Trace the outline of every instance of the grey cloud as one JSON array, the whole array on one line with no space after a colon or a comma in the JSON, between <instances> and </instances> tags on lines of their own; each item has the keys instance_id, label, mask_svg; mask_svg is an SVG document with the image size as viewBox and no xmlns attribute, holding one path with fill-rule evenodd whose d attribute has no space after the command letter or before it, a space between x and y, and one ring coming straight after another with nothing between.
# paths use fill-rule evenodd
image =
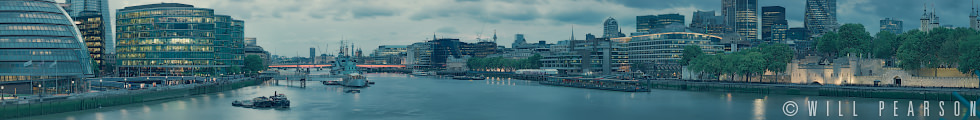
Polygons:
<instances>
[{"instance_id":1,"label":"grey cloud","mask_svg":"<svg viewBox=\"0 0 980 120\"><path fill-rule=\"evenodd\" d=\"M549 14L543 16L548 19L560 22L579 24L588 24L586 25L598 24L602 22L602 20L612 14L601 12L597 10L593 10L588 8L582 9L577 9L565 11L557 11L557 13Z\"/></svg>"},{"instance_id":2,"label":"grey cloud","mask_svg":"<svg viewBox=\"0 0 980 120\"><path fill-rule=\"evenodd\" d=\"M452 27L443 27L438 29L435 31L439 33L450 34L458 34L459 32L456 28Z\"/></svg>"},{"instance_id":3,"label":"grey cloud","mask_svg":"<svg viewBox=\"0 0 980 120\"><path fill-rule=\"evenodd\" d=\"M376 17L391 16L396 15L396 10L387 9L381 8L372 8L360 7L358 8L352 9L350 12L352 13L354 18L358 19L363 18L371 18Z\"/></svg>"},{"instance_id":4,"label":"grey cloud","mask_svg":"<svg viewBox=\"0 0 980 120\"><path fill-rule=\"evenodd\" d=\"M603 2L614 3L623 5L627 7L643 9L659 9L679 7L684 7L693 5L697 8L715 8L716 10L720 10L721 4L721 0L598 0ZM712 9L707 9L710 10Z\"/></svg>"}]
</instances>

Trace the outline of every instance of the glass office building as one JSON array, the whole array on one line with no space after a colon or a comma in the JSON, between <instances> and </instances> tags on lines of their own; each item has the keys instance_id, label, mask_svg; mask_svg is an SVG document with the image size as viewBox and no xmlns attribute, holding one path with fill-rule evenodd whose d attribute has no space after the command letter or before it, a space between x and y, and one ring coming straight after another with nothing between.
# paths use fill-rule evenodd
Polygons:
<instances>
[{"instance_id":1,"label":"glass office building","mask_svg":"<svg viewBox=\"0 0 980 120\"><path fill-rule=\"evenodd\" d=\"M214 15L215 29L215 39L214 41L216 65L222 66L223 71L234 72L240 72L244 64L243 57L244 59L244 21L239 20L235 20L231 17L226 15Z\"/></svg>"},{"instance_id":2,"label":"glass office building","mask_svg":"<svg viewBox=\"0 0 980 120\"><path fill-rule=\"evenodd\" d=\"M65 11L52 0L5 0L0 2L0 84L6 88L1 92L8 94L63 94L79 91L82 78L93 76L91 61L88 52L81 39L79 31Z\"/></svg>"},{"instance_id":3,"label":"glass office building","mask_svg":"<svg viewBox=\"0 0 980 120\"><path fill-rule=\"evenodd\" d=\"M661 33L632 36L628 44L630 64L643 64L641 68L635 68L655 77L662 78L679 78L680 76L682 67L679 63L682 57L684 47L690 45L699 45L706 54L710 54L721 53L725 51L725 46L716 44L722 40L722 37L706 34L687 32L667 32Z\"/></svg>"},{"instance_id":4,"label":"glass office building","mask_svg":"<svg viewBox=\"0 0 980 120\"><path fill-rule=\"evenodd\" d=\"M102 75L106 73L105 71L108 69L105 63L106 46L108 45L106 42L107 38L107 34L112 34L104 32L106 31L108 25L104 24L102 15L100 13L93 11L84 11L79 14L75 17L73 17L75 23L82 36L82 39L88 50L90 54L90 58L92 58L95 66L93 71L98 75Z\"/></svg>"},{"instance_id":5,"label":"glass office building","mask_svg":"<svg viewBox=\"0 0 980 120\"><path fill-rule=\"evenodd\" d=\"M117 62L118 74L123 77L138 76L209 76L222 74L221 68L225 67L216 63L215 17L213 9L201 8L196 8L191 5L172 3L162 3L127 7L118 10L116 18Z\"/></svg>"}]
</instances>

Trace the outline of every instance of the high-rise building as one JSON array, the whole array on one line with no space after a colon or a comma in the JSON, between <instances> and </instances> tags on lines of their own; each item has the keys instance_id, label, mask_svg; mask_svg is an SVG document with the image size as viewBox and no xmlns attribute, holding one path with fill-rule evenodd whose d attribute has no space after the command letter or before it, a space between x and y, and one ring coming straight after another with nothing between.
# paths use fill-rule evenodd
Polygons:
<instances>
[{"instance_id":1,"label":"high-rise building","mask_svg":"<svg viewBox=\"0 0 980 120\"><path fill-rule=\"evenodd\" d=\"M118 72L120 76L126 77L135 76L212 76L226 74L238 74L230 68L243 65L244 47L242 30L244 22L219 15L215 15L213 9L203 8L196 8L191 5L175 3L161 3L126 7L117 11L116 29L118 38L116 40L118 44L117 55Z\"/></svg>"},{"instance_id":2,"label":"high-rise building","mask_svg":"<svg viewBox=\"0 0 980 120\"><path fill-rule=\"evenodd\" d=\"M659 29L662 29L669 25L673 24L677 24L684 25L685 23L684 16L679 14L661 14L659 15L653 15L637 16L637 31L635 32L644 33L648 33L655 32Z\"/></svg>"},{"instance_id":3,"label":"high-rise building","mask_svg":"<svg viewBox=\"0 0 980 120\"><path fill-rule=\"evenodd\" d=\"M313 49L312 46L309 50L309 53L310 57L309 57L311 65L313 63L314 63L315 60L314 60L316 56L316 52L314 47Z\"/></svg>"},{"instance_id":4,"label":"high-rise building","mask_svg":"<svg viewBox=\"0 0 980 120\"><path fill-rule=\"evenodd\" d=\"M804 27L806 27L810 33L807 35L816 36L820 36L828 32L835 31L839 26L837 20L837 0L807 0L806 7L804 23Z\"/></svg>"},{"instance_id":5,"label":"high-rise building","mask_svg":"<svg viewBox=\"0 0 980 120\"><path fill-rule=\"evenodd\" d=\"M730 30L728 31L736 33L741 36L750 39L758 39L759 26L758 24L759 20L758 1L756 0L722 0L722 15L725 16L726 24Z\"/></svg>"},{"instance_id":6,"label":"high-rise building","mask_svg":"<svg viewBox=\"0 0 980 120\"><path fill-rule=\"evenodd\" d=\"M113 31L109 27L113 26L110 20L113 20L109 10L108 0L65 0L67 9L65 9L71 17L76 18L74 17L97 18L95 16L99 16L97 17L101 21L86 21L86 23L91 24L96 24L93 22L102 22L98 25L109 26L100 29L102 34L101 38L107 43L104 49L111 53L111 52L115 52L114 43ZM84 33L82 37L88 37Z\"/></svg>"},{"instance_id":7,"label":"high-rise building","mask_svg":"<svg viewBox=\"0 0 980 120\"><path fill-rule=\"evenodd\" d=\"M699 11L701 10L693 12L692 21L690 25L690 29L694 32L713 35L721 35L725 33L725 28L724 20L723 16L719 16L715 15L715 11Z\"/></svg>"},{"instance_id":8,"label":"high-rise building","mask_svg":"<svg viewBox=\"0 0 980 120\"><path fill-rule=\"evenodd\" d=\"M96 66L93 66L95 72L97 76L106 75L109 69L105 63L105 56L107 52L106 49L107 45L106 40L106 35L111 33L104 33L108 26L104 22L102 14L94 11L85 11L80 13L73 17L74 22L82 36L82 38L89 52L90 57Z\"/></svg>"},{"instance_id":9,"label":"high-rise building","mask_svg":"<svg viewBox=\"0 0 980 120\"><path fill-rule=\"evenodd\" d=\"M609 38L622 37L626 35L621 32L618 22L614 19L615 18L610 17L606 19L603 24L604 30L603 37L605 38Z\"/></svg>"},{"instance_id":10,"label":"high-rise building","mask_svg":"<svg viewBox=\"0 0 980 120\"><path fill-rule=\"evenodd\" d=\"M234 19L230 16L224 15L214 15L213 21L215 24L215 36L214 43L216 65L224 66L225 71L239 71L244 65L244 38L243 33L244 25L243 21Z\"/></svg>"},{"instance_id":11,"label":"high-rise building","mask_svg":"<svg viewBox=\"0 0 980 120\"><path fill-rule=\"evenodd\" d=\"M883 31L888 31L895 34L899 34L903 33L903 21L891 18L887 18L880 20L880 30Z\"/></svg>"},{"instance_id":12,"label":"high-rise building","mask_svg":"<svg viewBox=\"0 0 980 120\"><path fill-rule=\"evenodd\" d=\"M786 19L786 15L785 8L778 6L767 6L762 8L762 24L761 28L762 32L762 40L769 42L773 42L773 41L777 42L785 40L785 35L787 28L788 24ZM782 30L780 31L773 31L775 30Z\"/></svg>"},{"instance_id":13,"label":"high-rise building","mask_svg":"<svg viewBox=\"0 0 980 120\"><path fill-rule=\"evenodd\" d=\"M80 82L86 77L94 77L90 56L82 40L81 35L71 19L53 0L8 0L0 2L0 86L5 86L6 90L0 91L6 94L65 94L82 91L81 86L86 82ZM16 93L12 89L20 88Z\"/></svg>"}]
</instances>

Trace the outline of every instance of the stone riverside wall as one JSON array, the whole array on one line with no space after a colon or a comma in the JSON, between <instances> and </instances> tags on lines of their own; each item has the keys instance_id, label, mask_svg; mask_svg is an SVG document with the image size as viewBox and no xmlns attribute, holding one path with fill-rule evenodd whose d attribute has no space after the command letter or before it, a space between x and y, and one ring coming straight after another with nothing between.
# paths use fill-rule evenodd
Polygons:
<instances>
[{"instance_id":1,"label":"stone riverside wall","mask_svg":"<svg viewBox=\"0 0 980 120\"><path fill-rule=\"evenodd\" d=\"M133 90L123 94L113 94L90 96L60 100L53 100L41 102L36 102L25 104L8 104L0 106L0 118L6 119L8 118L23 117L41 115L84 110L105 107L122 105L175 98L181 98L186 96L220 92L250 86L261 84L264 80L258 79L248 79L230 83L197 85L184 88Z\"/></svg>"},{"instance_id":2,"label":"stone riverside wall","mask_svg":"<svg viewBox=\"0 0 980 120\"><path fill-rule=\"evenodd\" d=\"M973 100L980 97L980 92L976 89L954 88L921 88L899 87L870 87L848 86L830 86L808 85L774 84L746 83L703 82L693 81L657 80L651 80L646 83L653 89L667 89L678 90L701 91L736 92L748 93L771 94L801 95L814 96L847 97L877 98L896 99L940 100L943 101L952 101L958 99L951 93L957 92L965 98L969 100Z\"/></svg>"}]
</instances>

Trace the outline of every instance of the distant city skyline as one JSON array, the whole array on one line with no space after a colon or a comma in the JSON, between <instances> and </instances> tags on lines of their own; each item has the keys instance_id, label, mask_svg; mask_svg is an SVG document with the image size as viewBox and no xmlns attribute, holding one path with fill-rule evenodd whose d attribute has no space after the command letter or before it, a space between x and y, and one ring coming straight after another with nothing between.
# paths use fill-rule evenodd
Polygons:
<instances>
[{"instance_id":1,"label":"distant city skyline","mask_svg":"<svg viewBox=\"0 0 980 120\"><path fill-rule=\"evenodd\" d=\"M304 57L310 47L326 49L335 54L337 46L342 37L366 51L372 51L380 45L406 45L431 39L433 32L440 37L458 38L465 42L476 42L477 35L488 40L496 29L498 36L498 44L510 47L514 34L525 34L527 41L535 41L544 40L550 43L568 39L574 24L576 38L584 38L587 33L599 35L603 33L602 21L609 17L616 18L624 34L635 32L635 16L678 13L685 16L685 23L691 23L692 13L697 10L712 11L721 11L721 0L669 0L665 1L629 0L568 1L562 0L526 1L464 0L390 1L336 1L332 0L314 1L289 0L283 1L241 0L171 0L167 1L149 0L109 0L111 12L124 7L164 2L190 4L198 7L217 9L216 13L234 16L249 22L246 26L246 37L255 37L259 39L257 43L276 55L294 56L298 54ZM863 24L871 34L880 31L878 25L882 18L893 18L904 21L915 21L921 17L924 2L932 9L932 1L910 0L842 0L837 3L839 24L854 23ZM970 0L954 0L934 3L942 25L952 25L958 27L969 27L968 17L971 9ZM759 6L781 6L786 8L786 16L790 27L803 27L805 0L759 0ZM905 23L905 31L920 25Z\"/></svg>"}]
</instances>

